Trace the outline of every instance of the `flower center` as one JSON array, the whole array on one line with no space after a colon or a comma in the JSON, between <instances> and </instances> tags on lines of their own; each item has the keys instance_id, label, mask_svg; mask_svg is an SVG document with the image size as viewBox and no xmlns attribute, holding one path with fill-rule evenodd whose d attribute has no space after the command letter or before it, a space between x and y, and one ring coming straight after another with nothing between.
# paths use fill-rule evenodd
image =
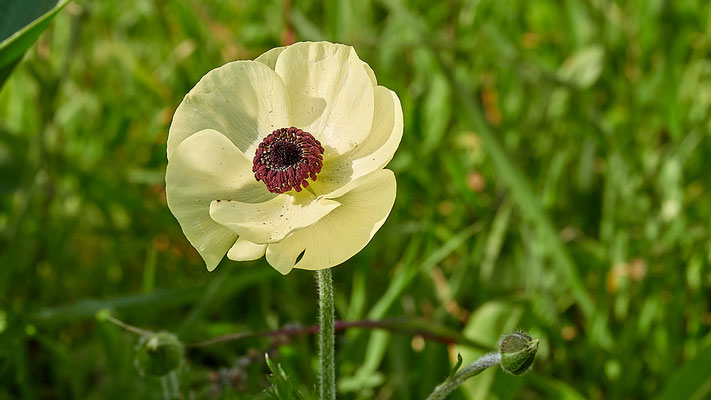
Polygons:
<instances>
[{"instance_id":1,"label":"flower center","mask_svg":"<svg viewBox=\"0 0 711 400\"><path fill-rule=\"evenodd\" d=\"M310 134L294 127L276 129L261 142L256 151L253 161L253 170L256 181L263 181L271 193L283 193L293 189L299 192L308 185L307 179L316 180L318 174L322 168L322 156L324 149L319 142Z\"/></svg>"}]
</instances>

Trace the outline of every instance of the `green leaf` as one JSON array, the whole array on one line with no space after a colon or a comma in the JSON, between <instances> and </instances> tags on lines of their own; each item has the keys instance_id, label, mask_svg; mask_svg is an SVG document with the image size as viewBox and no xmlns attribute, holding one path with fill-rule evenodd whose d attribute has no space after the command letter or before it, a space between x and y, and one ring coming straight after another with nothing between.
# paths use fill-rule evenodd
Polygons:
<instances>
[{"instance_id":1,"label":"green leaf","mask_svg":"<svg viewBox=\"0 0 711 400\"><path fill-rule=\"evenodd\" d=\"M0 88L6 80L27 49L32 46L47 27L54 16L70 1L68 0L0 0Z\"/></svg>"},{"instance_id":2,"label":"green leaf","mask_svg":"<svg viewBox=\"0 0 711 400\"><path fill-rule=\"evenodd\" d=\"M449 376L450 380L454 376L461 366L463 362L463 359L460 352L457 355L457 362L452 368Z\"/></svg>"},{"instance_id":3,"label":"green leaf","mask_svg":"<svg viewBox=\"0 0 711 400\"><path fill-rule=\"evenodd\" d=\"M430 151L437 147L445 135L450 118L452 108L451 99L451 92L447 78L439 74L430 77L430 83L429 88L424 100L422 117L422 124L425 137L424 138L423 147L426 151Z\"/></svg>"}]
</instances>

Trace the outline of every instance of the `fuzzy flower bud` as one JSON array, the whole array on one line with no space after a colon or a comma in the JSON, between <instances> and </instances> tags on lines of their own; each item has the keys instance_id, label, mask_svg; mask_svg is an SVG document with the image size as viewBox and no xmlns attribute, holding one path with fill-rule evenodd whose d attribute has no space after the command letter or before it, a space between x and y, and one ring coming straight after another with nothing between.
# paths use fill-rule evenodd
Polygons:
<instances>
[{"instance_id":1,"label":"fuzzy flower bud","mask_svg":"<svg viewBox=\"0 0 711 400\"><path fill-rule=\"evenodd\" d=\"M499 347L501 358L501 366L504 371L513 375L520 375L526 372L532 364L538 349L539 341L522 332L516 332L503 336L500 341Z\"/></svg>"},{"instance_id":2,"label":"fuzzy flower bud","mask_svg":"<svg viewBox=\"0 0 711 400\"><path fill-rule=\"evenodd\" d=\"M174 334L167 332L160 332L143 336L139 341L136 348L135 364L138 369L143 375L159 377L163 376L176 369L180 366L184 355L184 348L182 344Z\"/></svg>"}]
</instances>

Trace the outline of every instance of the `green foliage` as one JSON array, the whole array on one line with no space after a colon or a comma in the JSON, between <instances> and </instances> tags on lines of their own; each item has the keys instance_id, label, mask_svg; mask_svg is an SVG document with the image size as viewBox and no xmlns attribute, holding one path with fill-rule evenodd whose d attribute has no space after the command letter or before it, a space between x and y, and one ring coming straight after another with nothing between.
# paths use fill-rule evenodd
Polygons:
<instances>
[{"instance_id":1,"label":"green foliage","mask_svg":"<svg viewBox=\"0 0 711 400\"><path fill-rule=\"evenodd\" d=\"M48 26L53 18L70 0L0 0L0 89L27 49L35 43L40 35Z\"/></svg>"},{"instance_id":2,"label":"green foliage","mask_svg":"<svg viewBox=\"0 0 711 400\"><path fill-rule=\"evenodd\" d=\"M466 362L495 349L499 335L521 327L541 341L531 373L517 377L491 368L464 385L451 399L583 398L598 399L703 398L709 386L705 372L711 328L711 190L711 53L710 3L702 0L669 1L425 0L304 1L256 0L213 2L194 0L127 0L120 3L74 0L30 49L0 91L0 398L115 399L161 397L161 382L141 377L132 362L136 335L94 318L98 310L110 309L115 317L141 328L176 332L187 346L179 384L196 399L268 398L268 369L262 355L268 351L301 393L314 393L316 346L315 335L255 335L202 348L190 344L228 333L271 331L297 322L307 327L318 320L313 273L296 270L284 278L263 260L247 263L224 262L209 274L164 203L165 144L171 116L184 95L209 70L233 59L249 59L293 36L298 40L330 40L351 43L377 74L379 82L397 92L403 104L405 128L402 145L390 165L398 179L398 197L390 218L362 253L333 270L337 318L353 321L398 318L417 321L404 330L349 328L336 334L338 399L424 399L450 372L460 351ZM457 339L452 331L464 337L456 348L439 336Z\"/></svg>"},{"instance_id":3,"label":"green foliage","mask_svg":"<svg viewBox=\"0 0 711 400\"><path fill-rule=\"evenodd\" d=\"M265 357L266 364L271 374L266 378L271 385L267 390L268 395L275 400L303 400L304 396L299 392L294 383L293 379L289 378L279 363L274 363L267 354Z\"/></svg>"}]
</instances>

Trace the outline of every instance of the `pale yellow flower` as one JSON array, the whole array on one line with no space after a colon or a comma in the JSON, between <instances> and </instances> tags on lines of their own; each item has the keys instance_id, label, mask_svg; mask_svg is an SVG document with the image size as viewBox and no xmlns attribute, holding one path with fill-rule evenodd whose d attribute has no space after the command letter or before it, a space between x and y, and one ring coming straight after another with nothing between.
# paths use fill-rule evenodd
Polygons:
<instances>
[{"instance_id":1,"label":"pale yellow flower","mask_svg":"<svg viewBox=\"0 0 711 400\"><path fill-rule=\"evenodd\" d=\"M352 47L324 42L304 42L270 50L253 61L234 61L207 73L186 96L176 111L170 128L167 146L166 188L168 204L188 239L201 255L209 270L213 270L225 256L236 261L255 260L265 255L270 265L285 275L294 268L314 270L327 268L343 263L365 247L390 214L395 198L396 184L393 172L383 168L391 159L402 138L403 123L401 106L396 93L378 84L369 65L360 60Z\"/></svg>"}]
</instances>

